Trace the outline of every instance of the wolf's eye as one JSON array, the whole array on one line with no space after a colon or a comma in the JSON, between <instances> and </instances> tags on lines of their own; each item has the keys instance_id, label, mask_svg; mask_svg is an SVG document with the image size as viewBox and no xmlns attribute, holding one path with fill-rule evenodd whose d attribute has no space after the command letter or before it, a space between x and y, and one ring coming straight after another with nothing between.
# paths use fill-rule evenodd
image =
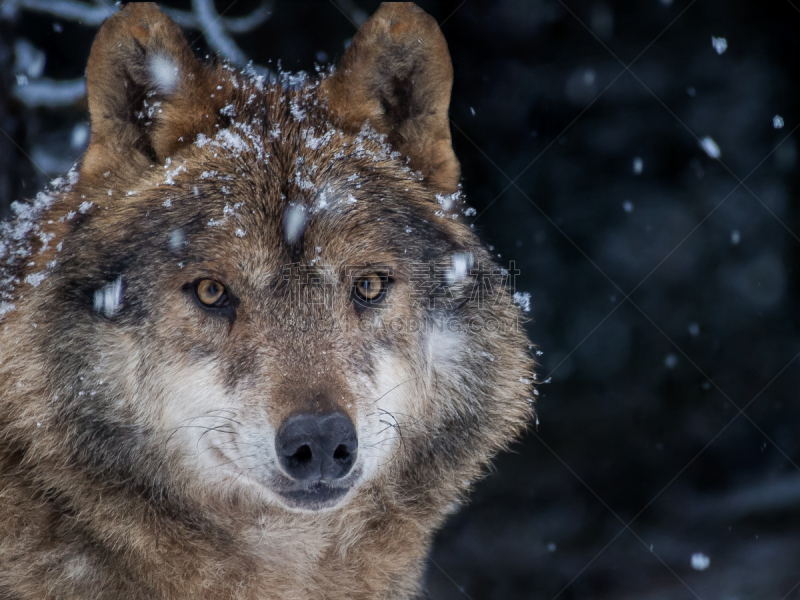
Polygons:
<instances>
[{"instance_id":1,"label":"wolf's eye","mask_svg":"<svg viewBox=\"0 0 800 600\"><path fill-rule=\"evenodd\" d=\"M224 285L214 280L208 279L200 279L195 284L195 293L197 298L201 304L207 307L220 308L227 306L229 301Z\"/></svg>"},{"instance_id":2,"label":"wolf's eye","mask_svg":"<svg viewBox=\"0 0 800 600\"><path fill-rule=\"evenodd\" d=\"M385 294L387 285L386 278L376 273L371 274L361 277L356 282L354 288L354 294L356 299L362 304L373 304L382 300Z\"/></svg>"}]
</instances>

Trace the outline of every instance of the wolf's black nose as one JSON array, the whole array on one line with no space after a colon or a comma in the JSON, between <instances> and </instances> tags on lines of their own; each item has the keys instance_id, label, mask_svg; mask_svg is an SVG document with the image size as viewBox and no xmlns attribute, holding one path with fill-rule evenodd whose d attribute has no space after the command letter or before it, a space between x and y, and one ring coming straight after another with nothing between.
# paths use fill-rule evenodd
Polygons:
<instances>
[{"instance_id":1,"label":"wolf's black nose","mask_svg":"<svg viewBox=\"0 0 800 600\"><path fill-rule=\"evenodd\" d=\"M276 438L276 448L279 460L287 473L293 478L300 481L332 480L341 478L349 473L356 459L358 444L357 435L353 424L348 416L340 412L334 412L321 415L301 414L290 417L281 425Z\"/></svg>"}]
</instances>

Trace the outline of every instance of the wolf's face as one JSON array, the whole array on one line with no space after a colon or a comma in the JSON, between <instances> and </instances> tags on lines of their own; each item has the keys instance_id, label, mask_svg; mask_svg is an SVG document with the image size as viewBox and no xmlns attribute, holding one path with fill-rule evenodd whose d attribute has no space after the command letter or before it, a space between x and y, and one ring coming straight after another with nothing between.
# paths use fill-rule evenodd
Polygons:
<instances>
[{"instance_id":1,"label":"wolf's face","mask_svg":"<svg viewBox=\"0 0 800 600\"><path fill-rule=\"evenodd\" d=\"M36 337L55 390L51 421L69 433L71 460L100 481L122 482L150 500L283 506L296 511L341 507L366 488L422 497L439 476L454 490L518 429L530 410L527 398L531 364L505 284L509 272L496 268L465 223L447 117L452 70L443 38L431 17L407 5L386 5L357 34L335 73L317 82L266 83L265 78L199 64L174 25L150 5L131 3L104 25L93 48L87 75L93 136L75 185L42 228L40 261L50 273L35 294L36 318L49 323Z\"/></svg>"},{"instance_id":2,"label":"wolf's face","mask_svg":"<svg viewBox=\"0 0 800 600\"><path fill-rule=\"evenodd\" d=\"M413 172L375 133L347 133L331 124L328 110L317 108L319 89L286 90L275 87L243 107L233 103L214 138L201 134L182 155L128 183L104 176L104 186L127 205L123 214L106 208L107 189L91 196L93 204L74 243L81 247L64 267L86 276L71 281L75 294L81 296L88 335L80 350L87 367L106 361L96 381L82 383L114 402L104 412L131 411L174 459L198 485L208 488L244 488L293 508L332 507L397 460L402 431L415 432L433 392L435 374L464 350L469 332L446 322L446 310L456 314L457 297L431 302L426 287L431 263L454 280L452 293L471 292L472 281L456 282L458 262L474 251L454 232L453 220L463 208L457 198L439 196L449 205L447 212ZM103 231L119 232L111 244Z\"/></svg>"}]
</instances>

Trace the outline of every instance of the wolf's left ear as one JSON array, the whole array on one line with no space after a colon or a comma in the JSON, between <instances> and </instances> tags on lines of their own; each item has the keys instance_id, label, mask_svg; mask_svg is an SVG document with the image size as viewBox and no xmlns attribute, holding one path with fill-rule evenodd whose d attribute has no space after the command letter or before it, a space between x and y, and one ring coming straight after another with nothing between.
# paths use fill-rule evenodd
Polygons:
<instances>
[{"instance_id":1,"label":"wolf's left ear","mask_svg":"<svg viewBox=\"0 0 800 600\"><path fill-rule=\"evenodd\" d=\"M323 82L323 92L327 94L330 109L343 127L357 131L367 119L379 133L386 134L393 148L410 159L411 166L421 172L431 186L446 193L456 191L459 178L459 165L452 148L448 114L453 76L453 69L446 42L435 19L411 2L389 2L383 4L363 25L354 37L333 75Z\"/></svg>"},{"instance_id":2,"label":"wolf's left ear","mask_svg":"<svg viewBox=\"0 0 800 600\"><path fill-rule=\"evenodd\" d=\"M90 144L82 164L82 171L100 172L113 166L116 160L134 163L137 156L142 155L148 160L162 162L182 145L193 141L199 132L212 133L223 94L214 94L214 83L207 70L194 56L179 27L160 11L155 3L131 2L105 21L98 32L92 47L87 68L87 91L91 122Z\"/></svg>"}]
</instances>

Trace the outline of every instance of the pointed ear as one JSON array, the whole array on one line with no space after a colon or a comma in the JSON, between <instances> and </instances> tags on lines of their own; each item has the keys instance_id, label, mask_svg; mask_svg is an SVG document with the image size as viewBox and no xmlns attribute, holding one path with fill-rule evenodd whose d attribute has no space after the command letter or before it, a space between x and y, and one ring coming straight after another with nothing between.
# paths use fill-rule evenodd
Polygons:
<instances>
[{"instance_id":1,"label":"pointed ear","mask_svg":"<svg viewBox=\"0 0 800 600\"><path fill-rule=\"evenodd\" d=\"M329 108L344 128L358 131L367 119L378 132L386 134L393 148L410 159L411 167L421 171L431 186L445 192L456 191L459 178L459 165L452 148L448 114L453 75L453 69L446 42L435 20L414 4L407 2L384 3L363 25L354 37L333 75L323 82L323 92L327 94Z\"/></svg>"},{"instance_id":2,"label":"pointed ear","mask_svg":"<svg viewBox=\"0 0 800 600\"><path fill-rule=\"evenodd\" d=\"M192 142L197 134L206 130L211 133L219 109L215 104L209 71L196 59L177 25L162 13L155 3L130 2L104 22L93 43L87 69L87 91L91 122L90 144L82 164L82 171L99 172L121 160L131 163L139 154L151 161L162 162L183 144Z\"/></svg>"}]
</instances>

